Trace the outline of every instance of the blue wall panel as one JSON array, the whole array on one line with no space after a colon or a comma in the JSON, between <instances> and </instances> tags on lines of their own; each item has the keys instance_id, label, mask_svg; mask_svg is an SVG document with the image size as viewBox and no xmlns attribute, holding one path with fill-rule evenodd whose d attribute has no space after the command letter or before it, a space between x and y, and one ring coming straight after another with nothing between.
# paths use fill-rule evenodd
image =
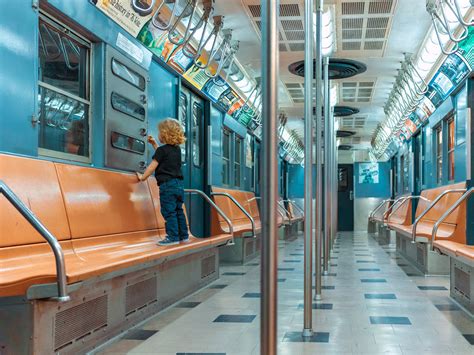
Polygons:
<instances>
[{"instance_id":1,"label":"blue wall panel","mask_svg":"<svg viewBox=\"0 0 474 355\"><path fill-rule=\"evenodd\" d=\"M0 119L0 151L36 156L38 143L38 125L33 126L32 117L38 113L37 103L38 57L38 41L37 37L38 13L32 7L31 1L3 1L0 13L0 103L1 110Z\"/></svg>"},{"instance_id":2,"label":"blue wall panel","mask_svg":"<svg viewBox=\"0 0 474 355\"><path fill-rule=\"evenodd\" d=\"M153 61L151 64L149 74L150 80L148 90L148 133L152 135L157 139L158 133L157 125L162 120L168 117L177 118L177 78L172 74L157 63ZM148 158L150 160L154 152L150 145L148 148Z\"/></svg>"},{"instance_id":3,"label":"blue wall panel","mask_svg":"<svg viewBox=\"0 0 474 355\"><path fill-rule=\"evenodd\" d=\"M365 198L369 197L380 198L386 198L390 197L390 175L391 165L390 162L379 163L379 183L375 184L359 184L359 175L360 163L354 163L354 182L355 198Z\"/></svg>"},{"instance_id":4,"label":"blue wall panel","mask_svg":"<svg viewBox=\"0 0 474 355\"><path fill-rule=\"evenodd\" d=\"M211 166L211 171L209 184L211 185L222 186L222 133L223 113L212 105L211 104L210 116L211 132L212 132L210 141L212 157Z\"/></svg>"}]
</instances>

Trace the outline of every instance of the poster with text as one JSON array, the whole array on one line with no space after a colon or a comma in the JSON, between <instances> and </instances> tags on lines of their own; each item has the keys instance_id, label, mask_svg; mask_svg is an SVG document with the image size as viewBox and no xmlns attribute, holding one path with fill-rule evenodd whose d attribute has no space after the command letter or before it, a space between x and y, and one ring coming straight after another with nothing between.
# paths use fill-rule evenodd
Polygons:
<instances>
[{"instance_id":1,"label":"poster with text","mask_svg":"<svg viewBox=\"0 0 474 355\"><path fill-rule=\"evenodd\" d=\"M360 163L359 166L359 184L378 184L379 182L379 167L378 163Z\"/></svg>"},{"instance_id":2,"label":"poster with text","mask_svg":"<svg viewBox=\"0 0 474 355\"><path fill-rule=\"evenodd\" d=\"M134 37L137 37L140 32L145 25L153 16L153 11L141 11L141 9L133 6L136 2L128 0L93 0L92 3L100 10ZM154 3L150 0L141 0L145 8Z\"/></svg>"}]
</instances>

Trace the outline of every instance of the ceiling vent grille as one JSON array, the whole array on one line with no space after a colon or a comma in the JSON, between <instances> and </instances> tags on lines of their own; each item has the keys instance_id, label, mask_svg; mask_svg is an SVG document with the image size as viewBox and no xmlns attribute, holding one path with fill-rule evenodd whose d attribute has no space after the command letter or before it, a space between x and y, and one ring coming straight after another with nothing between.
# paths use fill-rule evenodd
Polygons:
<instances>
[{"instance_id":1,"label":"ceiling vent grille","mask_svg":"<svg viewBox=\"0 0 474 355\"><path fill-rule=\"evenodd\" d=\"M343 0L337 3L337 16L338 40L341 45L342 51L349 51L352 53L355 51L368 51L373 56L382 56L387 42L391 21L395 8L396 0Z\"/></svg>"},{"instance_id":2,"label":"ceiling vent grille","mask_svg":"<svg viewBox=\"0 0 474 355\"><path fill-rule=\"evenodd\" d=\"M371 101L373 94L375 86L375 82L367 81L362 82L343 82L340 87L341 93L341 97L343 102L355 102L366 103Z\"/></svg>"},{"instance_id":3,"label":"ceiling vent grille","mask_svg":"<svg viewBox=\"0 0 474 355\"><path fill-rule=\"evenodd\" d=\"M390 13L393 5L394 0L371 0L368 11L369 14L375 14Z\"/></svg>"},{"instance_id":4,"label":"ceiling vent grille","mask_svg":"<svg viewBox=\"0 0 474 355\"><path fill-rule=\"evenodd\" d=\"M304 51L305 36L303 16L304 12L304 2L293 0L292 3L282 4L280 6L280 14L278 26L280 46L279 47L281 52L299 52ZM261 21L261 6L255 3L257 1L244 1L247 5L249 17L255 25L256 32L261 35L262 26Z\"/></svg>"},{"instance_id":5,"label":"ceiling vent grille","mask_svg":"<svg viewBox=\"0 0 474 355\"><path fill-rule=\"evenodd\" d=\"M293 103L303 103L304 101L304 83L285 83L285 86L289 95L293 101Z\"/></svg>"}]
</instances>

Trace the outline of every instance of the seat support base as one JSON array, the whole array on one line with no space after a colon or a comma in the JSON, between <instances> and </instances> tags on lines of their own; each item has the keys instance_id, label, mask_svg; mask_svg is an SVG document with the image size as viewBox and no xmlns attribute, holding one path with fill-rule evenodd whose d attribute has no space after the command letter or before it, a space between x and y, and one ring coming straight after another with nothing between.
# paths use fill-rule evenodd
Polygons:
<instances>
[{"instance_id":1,"label":"seat support base","mask_svg":"<svg viewBox=\"0 0 474 355\"><path fill-rule=\"evenodd\" d=\"M397 232L396 235L396 248L399 253L419 270L426 275L448 275L450 269L449 262L449 258L436 252L431 251L430 244L426 243L412 243L412 238Z\"/></svg>"},{"instance_id":2,"label":"seat support base","mask_svg":"<svg viewBox=\"0 0 474 355\"><path fill-rule=\"evenodd\" d=\"M468 265L454 258L451 258L450 267L450 296L468 313L470 317L474 319L474 267Z\"/></svg>"},{"instance_id":3,"label":"seat support base","mask_svg":"<svg viewBox=\"0 0 474 355\"><path fill-rule=\"evenodd\" d=\"M46 300L28 300L24 297L0 299L0 348L4 354L20 354L85 353L94 349L186 296L214 281L219 278L219 254L216 247L194 253L147 268L104 280L100 278L87 280L87 287L82 287L70 293L71 301L62 303Z\"/></svg>"},{"instance_id":4,"label":"seat support base","mask_svg":"<svg viewBox=\"0 0 474 355\"><path fill-rule=\"evenodd\" d=\"M242 265L258 256L260 252L261 236L258 234L256 238L250 237L234 238L234 246L229 246L225 248L220 248L220 259L223 264L234 265Z\"/></svg>"}]
</instances>

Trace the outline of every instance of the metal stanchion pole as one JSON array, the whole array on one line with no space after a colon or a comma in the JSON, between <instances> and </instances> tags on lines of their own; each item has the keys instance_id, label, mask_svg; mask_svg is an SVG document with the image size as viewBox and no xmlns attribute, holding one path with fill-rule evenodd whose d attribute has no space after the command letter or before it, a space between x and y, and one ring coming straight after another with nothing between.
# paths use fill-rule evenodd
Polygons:
<instances>
[{"instance_id":1,"label":"metal stanchion pole","mask_svg":"<svg viewBox=\"0 0 474 355\"><path fill-rule=\"evenodd\" d=\"M324 206L323 210L324 214L324 239L323 252L324 250L323 259L323 274L327 275L329 271L329 256L330 252L329 247L329 242L331 235L331 229L332 225L331 220L331 210L332 200L331 181L332 177L331 164L331 144L330 115L330 104L329 69L329 57L324 57L323 62L324 90L324 171Z\"/></svg>"},{"instance_id":2,"label":"metal stanchion pole","mask_svg":"<svg viewBox=\"0 0 474 355\"><path fill-rule=\"evenodd\" d=\"M323 0L316 0L316 28L315 51L315 64L316 84L316 203L315 230L316 228L315 256L316 260L315 265L315 300L321 300L321 254L322 238L321 234L322 216L322 158L321 154L322 148L321 140L322 130L321 126L322 116L322 20Z\"/></svg>"},{"instance_id":3,"label":"metal stanchion pole","mask_svg":"<svg viewBox=\"0 0 474 355\"><path fill-rule=\"evenodd\" d=\"M304 247L304 320L303 337L309 337L313 335L312 324L312 257L313 225L312 221L313 209L313 174L312 170L313 160L313 64L314 57L313 32L313 0L305 0L305 71L304 76L305 80L304 85L304 116L305 120L304 133L305 152L304 159L304 202L305 214Z\"/></svg>"},{"instance_id":4,"label":"metal stanchion pole","mask_svg":"<svg viewBox=\"0 0 474 355\"><path fill-rule=\"evenodd\" d=\"M262 143L261 161L265 178L261 179L262 195L262 239L261 262L261 311L260 350L263 355L277 355L277 265L278 249L277 245L278 239L277 213L278 185L277 160L277 136L278 122L277 118L278 104L278 32L277 28L279 9L279 1L271 0L261 1L262 7L262 98L263 102Z\"/></svg>"}]
</instances>

